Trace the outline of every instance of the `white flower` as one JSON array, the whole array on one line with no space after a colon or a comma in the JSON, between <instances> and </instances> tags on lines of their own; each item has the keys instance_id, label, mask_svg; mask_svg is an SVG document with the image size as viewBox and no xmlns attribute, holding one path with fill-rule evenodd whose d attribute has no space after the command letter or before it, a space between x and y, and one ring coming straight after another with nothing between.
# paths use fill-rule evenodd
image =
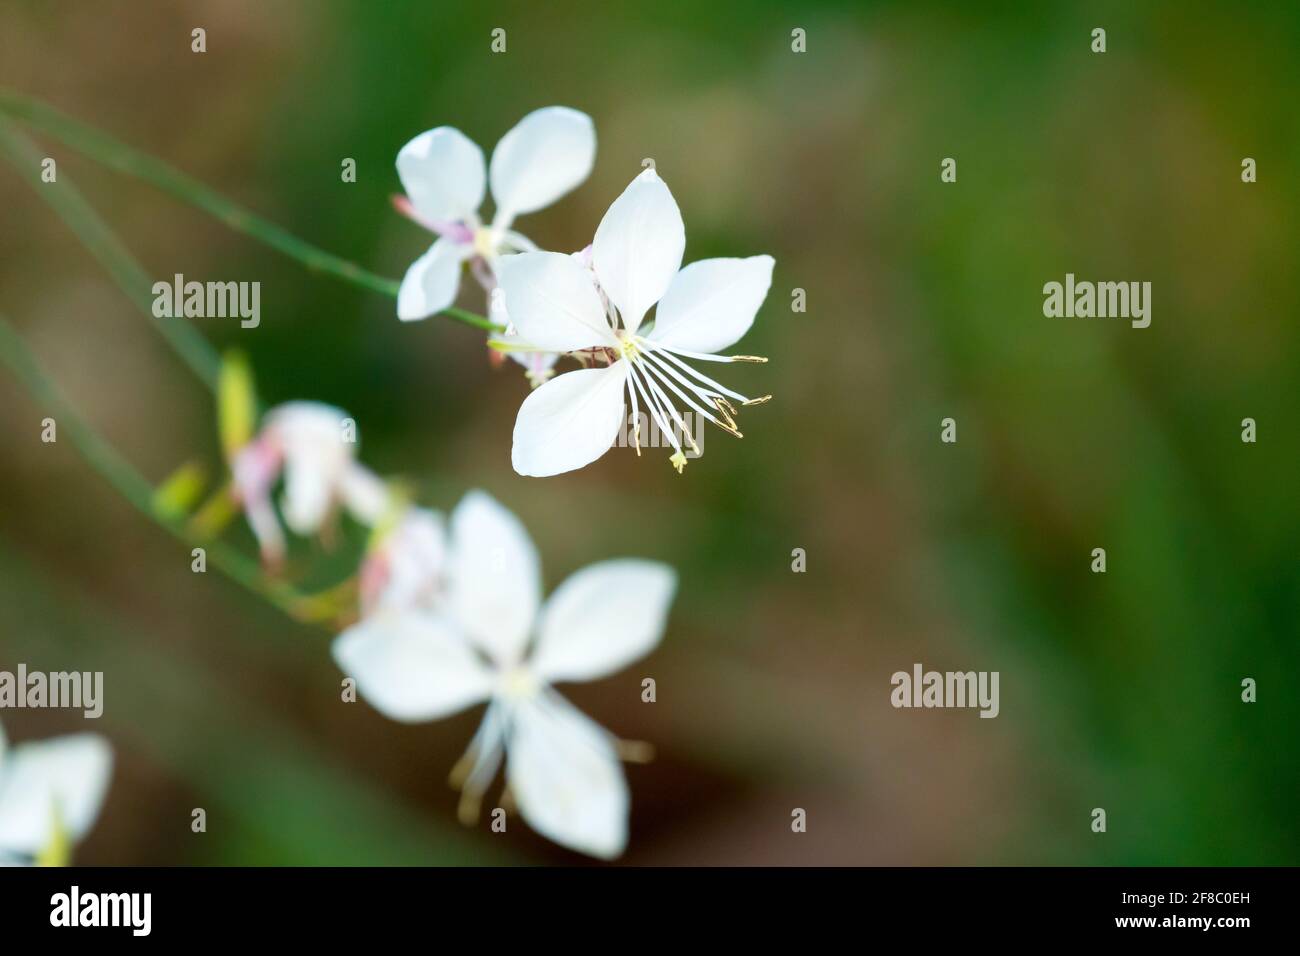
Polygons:
<instances>
[{"instance_id":1,"label":"white flower","mask_svg":"<svg viewBox=\"0 0 1300 956\"><path fill-rule=\"evenodd\" d=\"M374 707L390 718L407 722L433 720L486 700L488 706L480 726L452 778L462 788L461 817L469 823L477 816L479 802L505 757L507 789L523 817L536 831L564 846L604 859L618 856L626 845L629 795L619 758L631 756L614 737L582 714L550 686L553 682L589 680L610 674L650 652L660 641L677 580L672 569L660 563L629 559L602 562L577 571L542 606L539 558L519 521L484 492L470 492L452 513L447 544L445 590L433 607L382 609L342 633L332 648L336 660Z\"/></svg>"},{"instance_id":2,"label":"white flower","mask_svg":"<svg viewBox=\"0 0 1300 956\"><path fill-rule=\"evenodd\" d=\"M595 235L589 270L577 258L550 252L525 253L500 260L497 274L512 324L522 340L539 349L588 354L609 364L568 372L535 389L522 404L514 428L512 462L521 475L550 476L582 467L606 453L626 418L625 391L630 400L635 428L639 431L641 405L673 447L672 463L680 473L686 462L678 434L693 451L699 451L676 405L677 401L738 438L731 398L745 406L765 402L770 396L749 399L695 370L684 359L712 362L763 362L759 357L717 355L748 332L771 284L772 257L703 259L680 269L685 243L683 222L672 193L652 168L639 175L608 210ZM642 320L658 302L654 323L643 333ZM640 453L639 434L633 438Z\"/></svg>"},{"instance_id":3,"label":"white flower","mask_svg":"<svg viewBox=\"0 0 1300 956\"><path fill-rule=\"evenodd\" d=\"M54 862L63 862L70 845L82 839L95 823L107 788L112 764L112 752L105 739L95 734L75 734L40 742L23 744L7 750L4 734L0 728L0 865L24 864L49 854Z\"/></svg>"},{"instance_id":4,"label":"white flower","mask_svg":"<svg viewBox=\"0 0 1300 956\"><path fill-rule=\"evenodd\" d=\"M284 539L271 502L271 491L282 472L284 479L282 509L286 523L299 536L318 532L341 501L360 522L373 526L385 513L390 498L382 480L356 461L355 423L340 410L328 405L311 402L291 402L275 407L266 414L261 431L235 455L232 464L233 488L268 563L277 563L284 555Z\"/></svg>"},{"instance_id":5,"label":"white flower","mask_svg":"<svg viewBox=\"0 0 1300 956\"><path fill-rule=\"evenodd\" d=\"M437 512L412 506L404 512L394 525L367 553L359 573L361 614L366 616L386 610L422 609L435 611L445 592L446 538L443 516Z\"/></svg>"},{"instance_id":6,"label":"white flower","mask_svg":"<svg viewBox=\"0 0 1300 956\"><path fill-rule=\"evenodd\" d=\"M398 154L397 169L407 196L400 209L440 237L408 270L399 289L397 312L401 320L423 319L452 305L458 292L462 262L472 261L477 269L494 269L499 255L537 248L525 237L510 229L516 216L547 207L585 180L594 163L595 135L591 118L568 107L552 106L529 113L497 143L487 170L481 149L457 129L443 126L424 132L407 143ZM489 180L496 210L489 226L482 223L478 214ZM484 275L481 280L491 289L491 280Z\"/></svg>"}]
</instances>

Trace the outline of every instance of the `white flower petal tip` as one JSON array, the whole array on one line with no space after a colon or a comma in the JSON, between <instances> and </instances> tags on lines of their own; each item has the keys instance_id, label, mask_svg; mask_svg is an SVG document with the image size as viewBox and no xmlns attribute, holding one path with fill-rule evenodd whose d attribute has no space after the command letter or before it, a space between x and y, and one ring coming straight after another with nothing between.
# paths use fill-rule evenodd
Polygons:
<instances>
[{"instance_id":1,"label":"white flower petal tip","mask_svg":"<svg viewBox=\"0 0 1300 956\"><path fill-rule=\"evenodd\" d=\"M486 189L486 167L481 148L456 128L443 126L421 133L402 147L395 162L399 177L416 213L425 221L460 221L475 215L483 200Z\"/></svg>"},{"instance_id":2,"label":"white flower petal tip","mask_svg":"<svg viewBox=\"0 0 1300 956\"><path fill-rule=\"evenodd\" d=\"M400 284L397 300L397 316L402 321L415 321L424 319L452 306L459 291L461 267L467 256L466 248L446 238L439 238L430 249L410 266Z\"/></svg>"},{"instance_id":3,"label":"white flower petal tip","mask_svg":"<svg viewBox=\"0 0 1300 956\"><path fill-rule=\"evenodd\" d=\"M732 345L748 332L770 289L774 260L769 254L745 258L722 258L701 260L687 265L676 275L657 308L654 327L646 336L666 346L702 353L716 353Z\"/></svg>"},{"instance_id":4,"label":"white flower petal tip","mask_svg":"<svg viewBox=\"0 0 1300 956\"><path fill-rule=\"evenodd\" d=\"M499 141L493 152L489 174L492 193L498 208L497 224L509 223L515 216L532 212L550 205L582 183L589 175L594 163L596 148L596 136L591 118L586 114L568 107L555 106L539 109L527 115Z\"/></svg>"},{"instance_id":5,"label":"white flower petal tip","mask_svg":"<svg viewBox=\"0 0 1300 956\"><path fill-rule=\"evenodd\" d=\"M592 245L593 268L601 287L618 310L625 328L634 334L648 309L663 296L680 267L685 247L684 224L676 202L667 186L652 169L647 169L634 179L609 208L598 227Z\"/></svg>"},{"instance_id":6,"label":"white flower petal tip","mask_svg":"<svg viewBox=\"0 0 1300 956\"><path fill-rule=\"evenodd\" d=\"M627 846L630 797L615 745L609 734L557 695L533 699L517 708L507 764L507 777L511 792L525 821L537 832L561 846L601 859L617 859Z\"/></svg>"},{"instance_id":7,"label":"white flower petal tip","mask_svg":"<svg viewBox=\"0 0 1300 956\"><path fill-rule=\"evenodd\" d=\"M513 434L512 465L519 475L534 477L547 477L579 469L600 457L612 446L621 425L625 410L623 394L627 378L626 362L617 362L605 368L582 369L559 375L532 391L520 407Z\"/></svg>"},{"instance_id":8,"label":"white flower petal tip","mask_svg":"<svg viewBox=\"0 0 1300 956\"><path fill-rule=\"evenodd\" d=\"M667 564L639 559L615 559L591 565L570 576L556 589L542 612L537 645L531 662L538 675L551 682L586 681L611 674L652 652L662 638L677 585L677 573Z\"/></svg>"},{"instance_id":9,"label":"white flower petal tip","mask_svg":"<svg viewBox=\"0 0 1300 956\"><path fill-rule=\"evenodd\" d=\"M34 856L51 845L61 833L72 843L80 841L92 828L99 814L111 777L114 754L106 739L96 734L84 733L17 745L3 754L0 764L0 855Z\"/></svg>"}]
</instances>

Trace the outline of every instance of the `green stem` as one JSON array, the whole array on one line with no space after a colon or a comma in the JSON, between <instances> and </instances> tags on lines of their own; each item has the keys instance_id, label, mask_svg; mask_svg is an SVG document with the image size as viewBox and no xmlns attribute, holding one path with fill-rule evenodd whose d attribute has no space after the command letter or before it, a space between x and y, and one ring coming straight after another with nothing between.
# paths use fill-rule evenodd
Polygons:
<instances>
[{"instance_id":1,"label":"green stem","mask_svg":"<svg viewBox=\"0 0 1300 956\"><path fill-rule=\"evenodd\" d=\"M13 166L31 184L38 195L48 203L107 271L126 296L150 318L162 336L192 371L211 388L215 388L221 357L198 330L184 320L154 317L152 306L152 282L145 270L65 175L55 184L41 183L34 171L39 169L43 157L31 139L0 117L0 149Z\"/></svg>"},{"instance_id":2,"label":"green stem","mask_svg":"<svg viewBox=\"0 0 1300 956\"><path fill-rule=\"evenodd\" d=\"M267 578L258 564L219 542L199 538L188 532L182 521L159 513L154 504L154 488L119 452L93 429L56 387L9 321L0 313L0 361L9 367L36 401L44 406L58 428L68 435L87 463L136 509L181 541L193 547L204 547L208 561L213 567L250 591L266 599L290 616L298 619L306 598L287 584Z\"/></svg>"},{"instance_id":3,"label":"green stem","mask_svg":"<svg viewBox=\"0 0 1300 956\"><path fill-rule=\"evenodd\" d=\"M298 238L271 222L232 202L192 177L157 159L132 148L103 132L76 120L40 101L11 90L0 88L0 113L21 121L48 134L65 145L118 172L140 179L178 199L205 211L230 228L265 243L314 271L333 276L371 290L396 297L400 283L368 271L354 263L320 249ZM501 331L501 327L486 318L464 310L450 308L438 314L465 324L488 331Z\"/></svg>"}]
</instances>

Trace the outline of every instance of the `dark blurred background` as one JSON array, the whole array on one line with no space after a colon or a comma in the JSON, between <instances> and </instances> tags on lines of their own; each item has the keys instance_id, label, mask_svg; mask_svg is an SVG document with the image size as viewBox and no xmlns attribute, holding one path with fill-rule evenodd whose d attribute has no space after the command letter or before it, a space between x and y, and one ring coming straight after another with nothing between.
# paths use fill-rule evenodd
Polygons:
<instances>
[{"instance_id":1,"label":"dark blurred background","mask_svg":"<svg viewBox=\"0 0 1300 956\"><path fill-rule=\"evenodd\" d=\"M265 402L315 398L347 408L359 422L365 462L418 483L424 503L446 510L469 487L485 487L523 518L540 546L548 588L595 559L631 554L670 561L683 579L662 649L612 679L561 689L614 733L655 743L657 760L628 768L633 800L630 864L1297 864L1299 557L1296 104L1300 19L1295 4L813 4L664 2L648 6L379 2L7 2L0 13L0 83L39 97L175 165L304 238L387 276L399 277L429 239L390 209L398 147L429 126L453 124L489 150L526 111L558 102L590 113L600 138L594 174L576 193L518 225L545 248L578 250L645 157L653 157L687 221L687 258L773 253L773 292L742 348L772 363L728 369L727 384L776 399L746 413L743 442L715 432L681 479L661 459L617 451L578 473L534 481L509 469L510 430L527 386L517 369L490 369L480 333L440 320L401 325L391 299L317 275L154 190L33 133L155 277L261 281L262 326L197 319L211 342L248 352ZM408 727L340 699L326 633L293 622L214 573L191 574L189 552L122 502L65 441L40 443L41 406L0 373L0 665L105 670L107 733L119 758L102 819L76 856L84 864L581 862L512 819L507 835L459 827L446 777L479 715ZM191 458L219 466L212 398L31 187L0 166L0 306L92 423L156 482ZM939 670L1000 670L1001 715L891 709L889 676L917 662ZM1153 282L1153 324L1043 317L1042 285L1077 277ZM79 715L25 711L0 714L14 742L88 727ZM297 580L338 579L346 562L311 545L294 556ZM190 833L190 808L208 810L208 833ZM1092 548L1107 548L1108 573L1089 573ZM958 443L940 444L939 421L957 420ZM939 182L942 158L958 159L957 183ZM1108 833L1091 833L1091 808L1107 809ZM461 305L482 312L482 294L466 282ZM207 29L207 53L190 52L190 29ZM1241 443L1242 418L1258 421L1258 443ZM1259 182L1240 182L1245 156L1258 160ZM1107 53L1089 51L1095 26L1107 28ZM507 30L507 53L489 52L493 28ZM357 183L340 182L342 158L357 160ZM1258 703L1240 701L1244 677L1258 681ZM657 679L658 702L640 702L645 676ZM790 832L794 807L808 811L807 833ZM807 290L807 313L791 312L792 288ZM794 547L807 549L807 573L791 573ZM792 29L807 31L807 53L791 52Z\"/></svg>"}]
</instances>

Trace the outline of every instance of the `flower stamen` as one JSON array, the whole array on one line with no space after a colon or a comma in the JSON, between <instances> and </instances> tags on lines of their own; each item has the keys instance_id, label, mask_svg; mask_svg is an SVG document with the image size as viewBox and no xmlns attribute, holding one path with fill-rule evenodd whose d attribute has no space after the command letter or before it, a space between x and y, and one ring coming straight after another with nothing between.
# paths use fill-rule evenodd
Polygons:
<instances>
[{"instance_id":1,"label":"flower stamen","mask_svg":"<svg viewBox=\"0 0 1300 956\"><path fill-rule=\"evenodd\" d=\"M734 421L722 422L703 408L677 387L665 374L666 372L696 393L701 398L717 410L713 402L713 396L693 386L670 368L647 362L646 371L652 373L680 398L699 414L719 428L737 437L741 437L736 429ZM699 451L693 441L692 450ZM647 358L652 358L651 353L645 353Z\"/></svg>"}]
</instances>

